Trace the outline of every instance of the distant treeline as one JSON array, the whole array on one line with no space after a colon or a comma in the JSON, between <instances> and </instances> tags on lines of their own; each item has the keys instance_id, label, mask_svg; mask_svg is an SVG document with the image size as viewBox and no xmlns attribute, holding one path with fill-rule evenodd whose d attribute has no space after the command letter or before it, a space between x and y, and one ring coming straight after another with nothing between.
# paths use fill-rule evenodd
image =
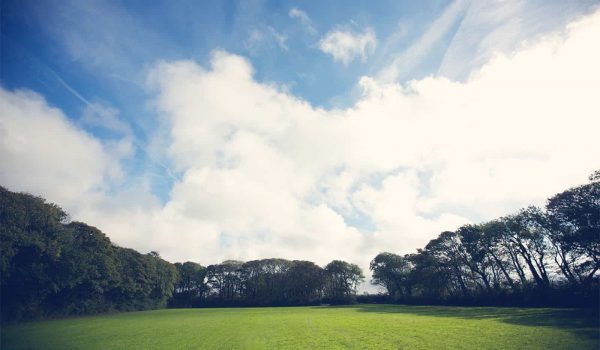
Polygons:
<instances>
[{"instance_id":1,"label":"distant treeline","mask_svg":"<svg viewBox=\"0 0 600 350\"><path fill-rule=\"evenodd\" d=\"M374 277L371 283L384 287L388 297L363 297L362 301L392 301L404 303L428 303L509 305L597 306L600 298L599 285L600 253L600 171L596 171L590 178L590 183L567 190L550 198L544 209L533 207L522 209L518 213L480 224L463 226L452 232L443 232L416 253L402 256L390 253L381 253L372 260L370 267Z\"/></svg>"},{"instance_id":2,"label":"distant treeline","mask_svg":"<svg viewBox=\"0 0 600 350\"><path fill-rule=\"evenodd\" d=\"M134 250L116 246L98 229L79 222L68 222L68 215L57 206L32 195L11 192L0 186L0 270L1 316L3 322L48 317L158 308L168 306L177 307L307 305L326 303L381 302L506 305L598 305L600 257L600 171L590 177L590 183L567 190L549 199L545 208L530 207L508 216L477 225L466 225L453 232L444 232L416 253L402 256L390 253L381 253L374 258L370 266L373 276L372 284L382 286L387 294L355 296L357 287L365 278L357 265L338 260L321 267L309 261L267 259L244 262L230 260L205 267L193 262L170 264L154 252L142 255Z\"/></svg>"},{"instance_id":3,"label":"distant treeline","mask_svg":"<svg viewBox=\"0 0 600 350\"><path fill-rule=\"evenodd\" d=\"M171 307L235 306L263 306L308 305L324 303L344 304L354 302L357 285L364 280L363 273L357 265L338 260L334 260L322 268L309 261L291 261L283 259L265 259L245 262L235 261L226 261L222 263L205 267L192 262L176 263L180 278L170 303Z\"/></svg>"}]
</instances>

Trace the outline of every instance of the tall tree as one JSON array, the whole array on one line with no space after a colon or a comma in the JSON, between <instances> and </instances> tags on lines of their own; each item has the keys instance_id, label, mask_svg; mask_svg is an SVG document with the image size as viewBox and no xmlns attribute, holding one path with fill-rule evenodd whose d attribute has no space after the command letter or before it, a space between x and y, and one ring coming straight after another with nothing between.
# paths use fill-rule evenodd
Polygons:
<instances>
[{"instance_id":1,"label":"tall tree","mask_svg":"<svg viewBox=\"0 0 600 350\"><path fill-rule=\"evenodd\" d=\"M207 266L207 283L209 287L209 292L215 295L223 302L232 302L240 299L243 288L242 281L242 262L233 260L227 260L219 264Z\"/></svg>"},{"instance_id":2,"label":"tall tree","mask_svg":"<svg viewBox=\"0 0 600 350\"><path fill-rule=\"evenodd\" d=\"M552 237L554 241L561 269L567 278L573 282L588 283L596 276L600 266L600 171L596 171L590 178L590 183L570 189L556 195L549 199L546 208L549 214L553 233Z\"/></svg>"},{"instance_id":3,"label":"tall tree","mask_svg":"<svg viewBox=\"0 0 600 350\"><path fill-rule=\"evenodd\" d=\"M316 303L321 299L323 280L323 269L312 262L308 261L298 261L296 260L291 262L291 265L285 276L285 299L288 304L299 305Z\"/></svg>"},{"instance_id":4,"label":"tall tree","mask_svg":"<svg viewBox=\"0 0 600 350\"><path fill-rule=\"evenodd\" d=\"M490 271L492 264L490 257L487 253L487 248L483 239L483 235L480 226L474 225L466 225L459 228L456 232L457 237L459 238L462 249L460 249L458 253L464 265L469 269L471 273L470 275L474 282L483 290L488 293L492 291Z\"/></svg>"},{"instance_id":5,"label":"tall tree","mask_svg":"<svg viewBox=\"0 0 600 350\"><path fill-rule=\"evenodd\" d=\"M379 254L371 261L370 266L373 278L371 282L374 285L378 285L386 288L389 296L393 298L399 298L411 295L412 286L411 279L412 268L410 260L406 259L401 256L394 254L385 252Z\"/></svg>"},{"instance_id":6,"label":"tall tree","mask_svg":"<svg viewBox=\"0 0 600 350\"><path fill-rule=\"evenodd\" d=\"M325 295L331 302L346 302L352 299L356 293L356 288L360 282L364 281L364 276L361 269L357 265L338 260L334 260L325 267Z\"/></svg>"}]
</instances>

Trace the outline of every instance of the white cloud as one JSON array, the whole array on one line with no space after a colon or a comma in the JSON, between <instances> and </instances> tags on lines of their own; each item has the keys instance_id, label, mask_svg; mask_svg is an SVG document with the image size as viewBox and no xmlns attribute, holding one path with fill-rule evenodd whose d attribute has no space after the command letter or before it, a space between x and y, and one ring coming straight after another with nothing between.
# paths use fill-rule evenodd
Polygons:
<instances>
[{"instance_id":1,"label":"white cloud","mask_svg":"<svg viewBox=\"0 0 600 350\"><path fill-rule=\"evenodd\" d=\"M440 44L441 41L454 24L460 21L469 4L466 0L456 0L450 4L438 18L430 25L426 31L407 48L401 52L393 55L391 60L385 66L377 75L378 80L385 82L393 82L401 80L411 73L425 58L435 46ZM396 40L405 39L403 34L398 36L392 36L385 45L387 47L394 45Z\"/></svg>"},{"instance_id":2,"label":"white cloud","mask_svg":"<svg viewBox=\"0 0 600 350\"><path fill-rule=\"evenodd\" d=\"M314 27L312 23L312 21L306 12L295 7L294 7L292 8L291 8L288 14L290 18L299 19L302 24L308 33L312 35L316 35L317 31Z\"/></svg>"},{"instance_id":3,"label":"white cloud","mask_svg":"<svg viewBox=\"0 0 600 350\"><path fill-rule=\"evenodd\" d=\"M458 79L463 80L468 78L468 74L484 65L496 54L500 52L509 54L519 49L524 42L537 40L539 36L551 30L565 26L583 13L590 12L590 8L598 5L593 2L581 1L531 1L509 0L495 0L491 1L471 1L460 14L460 22L454 33L438 69L438 74L454 80Z\"/></svg>"},{"instance_id":4,"label":"white cloud","mask_svg":"<svg viewBox=\"0 0 600 350\"><path fill-rule=\"evenodd\" d=\"M390 175L384 179L379 189L364 184L360 189L353 193L352 201L377 224L378 229L375 233L373 239L375 251L382 251L382 247L392 247L391 251L406 251L407 247L424 247L432 237L432 233L438 234L444 230L452 229L471 220L446 211L431 218L423 214L431 214L431 212L422 208L423 196L420 192L424 186L416 171L409 170L395 175Z\"/></svg>"},{"instance_id":5,"label":"white cloud","mask_svg":"<svg viewBox=\"0 0 600 350\"><path fill-rule=\"evenodd\" d=\"M372 28L367 28L361 33L357 33L350 30L338 29L329 32L319 41L319 47L321 51L332 56L335 61L339 61L346 65L348 64L358 57L362 60L365 61L368 55L375 49L377 42L375 34Z\"/></svg>"},{"instance_id":6,"label":"white cloud","mask_svg":"<svg viewBox=\"0 0 600 350\"><path fill-rule=\"evenodd\" d=\"M190 259L206 264L228 258L247 259L265 257L303 258L323 264L337 257L368 267L368 261L379 251L411 252L441 232L463 223L490 219L531 203L543 203L544 198L583 181L600 163L597 141L600 122L596 91L600 91L600 49L595 44L600 34L600 12L569 26L565 32L547 36L510 55L497 55L463 83L432 77L404 84L383 83L367 76L360 80L364 95L349 109L320 110L277 86L256 81L249 61L241 57L218 50L207 68L192 61L163 62L154 69L149 80L156 97L153 102L166 130L164 156L181 176L164 204L152 196L144 182L115 194L104 192L90 198L86 195L111 175L114 162L98 141L69 124L60 111L51 108L36 95L2 92L2 182L12 189L28 188L47 197L68 189L79 202L77 217L105 230L117 243L145 251L156 249L172 261ZM374 228L372 232L361 232L347 221L355 213L368 217ZM64 168L56 155L63 152L75 167ZM19 141L28 146L19 150Z\"/></svg>"},{"instance_id":7,"label":"white cloud","mask_svg":"<svg viewBox=\"0 0 600 350\"><path fill-rule=\"evenodd\" d=\"M274 42L281 50L288 51L288 48L286 42L288 38L285 34L280 33L271 26L267 26L261 29L256 28L252 28L249 33L247 38L243 43L245 48L252 54L256 54L260 50L264 48L272 47Z\"/></svg>"},{"instance_id":8,"label":"white cloud","mask_svg":"<svg viewBox=\"0 0 600 350\"><path fill-rule=\"evenodd\" d=\"M61 111L48 105L43 97L30 91L10 91L0 88L0 169L0 183L14 190L42 194L52 201L56 201L70 210L75 209L82 196L93 196L104 188L108 180L120 178L122 174L118 163L98 140L72 124Z\"/></svg>"},{"instance_id":9,"label":"white cloud","mask_svg":"<svg viewBox=\"0 0 600 350\"><path fill-rule=\"evenodd\" d=\"M159 94L157 105L167 120L171 142L167 152L185 178L174 189L171 205L177 204L184 217L193 217L217 224L219 232L227 232L227 251L247 257L275 255L302 256L321 262L336 256L349 256L364 266L370 257L379 250L409 251L420 246L444 229L451 229L460 223L489 219L533 202L541 203L547 196L582 181L600 160L594 149L594 133L598 126L598 108L591 93L598 88L598 69L594 63L599 54L588 46L599 29L599 15L572 26L565 35L552 35L512 56L497 56L467 82L459 84L439 77L410 82L407 86L383 84L365 76L361 82L365 94L353 107L345 110L320 110L276 87L254 81L250 63L241 57L222 52L215 53L210 67L204 68L191 61L164 63L153 72L152 81ZM371 235L360 235L338 214L351 215L352 211L363 212L377 228ZM311 221L318 212L322 219L315 233ZM327 249L320 251L320 240L328 240ZM373 182L373 176L381 178L381 183Z\"/></svg>"},{"instance_id":10,"label":"white cloud","mask_svg":"<svg viewBox=\"0 0 600 350\"><path fill-rule=\"evenodd\" d=\"M312 21L311 20L307 14L303 11L297 8L293 7L294 8L291 8L288 14L289 14L290 18L297 18L303 23L309 23Z\"/></svg>"},{"instance_id":11,"label":"white cloud","mask_svg":"<svg viewBox=\"0 0 600 350\"><path fill-rule=\"evenodd\" d=\"M118 117L119 111L112 107L102 103L96 102L91 103L87 103L80 121L87 126L104 129L118 134L125 135L131 134L131 130L128 124Z\"/></svg>"}]
</instances>

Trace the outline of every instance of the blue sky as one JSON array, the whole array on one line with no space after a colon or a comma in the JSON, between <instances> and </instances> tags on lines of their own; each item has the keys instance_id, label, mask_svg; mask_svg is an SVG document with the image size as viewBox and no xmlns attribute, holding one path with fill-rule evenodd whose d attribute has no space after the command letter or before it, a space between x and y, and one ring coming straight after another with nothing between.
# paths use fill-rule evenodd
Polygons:
<instances>
[{"instance_id":1,"label":"blue sky","mask_svg":"<svg viewBox=\"0 0 600 350\"><path fill-rule=\"evenodd\" d=\"M284 86L299 97L313 104L327 108L349 106L356 97L356 81L364 74L372 73L377 67L357 59L348 65L340 65L318 49L318 41L326 32L338 27L346 27L358 31L371 26L381 35L393 36L399 28L411 27L411 34L386 50L403 50L449 5L449 1L437 1L415 7L414 2L390 1L367 6L360 2L305 3L301 8L294 2L243 1L201 2L195 1L157 2L151 7L144 1L119 2L89 1L5 1L2 13L2 83L8 89L25 88L41 93L52 105L60 107L74 122L79 119L88 103L99 102L119 110L119 114L132 128L138 143L144 145L151 130L156 127L154 112L145 103L149 94L145 83L148 70L158 62L165 60L191 59L203 64L207 63L213 50L220 49L248 57L252 62L257 80ZM141 150L128 171L135 172L144 171L149 167L155 172L164 172ZM434 73L444 52L433 53L410 77ZM156 178L154 192L164 198L170 189L171 178ZM310 16L308 25L290 15L291 9L297 9ZM87 131L100 138L111 137L103 129L86 127ZM252 30L265 36L255 43L250 43ZM286 38L284 46L278 44L271 31ZM375 57L376 65L381 65L382 57Z\"/></svg>"},{"instance_id":2,"label":"blue sky","mask_svg":"<svg viewBox=\"0 0 600 350\"><path fill-rule=\"evenodd\" d=\"M143 70L160 60L193 59L204 64L208 59L209 53L216 48L251 57L258 80L288 85L294 93L316 104L327 106L336 105L335 96L345 96L360 76L374 69L365 62L356 61L350 66L339 66L318 50L318 38L336 26L346 26L357 29L372 27L381 36L392 36L401 27L412 27L404 41L395 44L393 50L401 50L449 5L448 1L437 1L417 7L413 2L390 1L367 6L363 3L346 2L306 3L303 8L292 2L232 1L204 3L192 1L158 3L150 8L146 2L127 2L127 8L120 3L51 1L43 2L20 2L7 2L3 12L3 33L7 52L22 51L21 55L9 56L5 58L3 75L17 86L34 84L36 73L27 74L33 61L23 68L20 56L30 56L29 60L38 60L41 66L63 76L84 94L116 101L121 94L108 95L116 89L122 93L124 80L136 86L143 85ZM306 29L300 19L290 17L290 11L293 7L308 14L313 31ZM249 47L249 33L254 30L262 32L267 38ZM285 37L285 47L279 46L271 36L270 29ZM431 72L438 68L432 59L424 71ZM98 74L97 68L103 68L103 74Z\"/></svg>"},{"instance_id":3,"label":"blue sky","mask_svg":"<svg viewBox=\"0 0 600 350\"><path fill-rule=\"evenodd\" d=\"M585 180L599 154L583 141L570 142L568 147L556 147L553 137L578 123L590 129L598 126L592 98L584 92L597 87L597 68L589 61L598 51L577 43L596 38L597 1L455 1L310 1L164 1L48 1L2 1L0 70L3 95L2 129L6 138L0 157L5 165L0 181L10 189L33 192L65 206L75 217L99 226L116 242L142 250L159 250L171 260L195 259L204 263L213 259L277 256L326 260L337 254L366 266L369 256L382 250L410 252L444 229L492 218L543 200L555 192ZM348 242L348 249L312 249L316 231L331 232L330 246ZM492 134L490 129L511 133L505 139ZM55 164L69 161L75 162L71 171ZM210 253L201 255L199 247L210 247Z\"/></svg>"}]
</instances>

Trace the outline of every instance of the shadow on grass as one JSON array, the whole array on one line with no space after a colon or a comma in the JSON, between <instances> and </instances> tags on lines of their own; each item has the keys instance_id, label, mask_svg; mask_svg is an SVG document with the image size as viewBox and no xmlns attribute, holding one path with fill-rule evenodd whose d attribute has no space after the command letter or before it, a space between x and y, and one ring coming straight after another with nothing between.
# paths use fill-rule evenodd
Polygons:
<instances>
[{"instance_id":1,"label":"shadow on grass","mask_svg":"<svg viewBox=\"0 0 600 350\"><path fill-rule=\"evenodd\" d=\"M549 327L566 330L579 336L588 338L600 342L600 318L598 310L590 309L566 309L532 308L486 307L425 306L362 304L363 305L329 306L333 308L351 308L356 309L360 312L385 313L399 313L423 316L470 319L497 319L498 321L516 325Z\"/></svg>"}]
</instances>

